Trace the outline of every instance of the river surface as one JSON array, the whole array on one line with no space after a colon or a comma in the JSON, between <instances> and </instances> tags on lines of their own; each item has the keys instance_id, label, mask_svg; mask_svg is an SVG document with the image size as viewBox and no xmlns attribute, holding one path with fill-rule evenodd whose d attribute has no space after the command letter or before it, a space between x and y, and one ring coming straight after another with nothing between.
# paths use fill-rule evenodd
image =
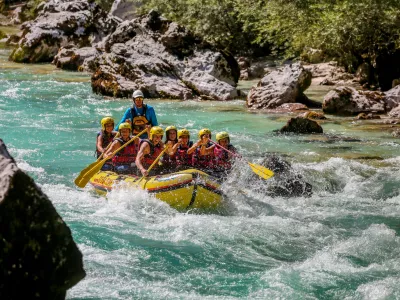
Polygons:
<instances>
[{"instance_id":1,"label":"river surface","mask_svg":"<svg viewBox=\"0 0 400 300\"><path fill-rule=\"evenodd\" d=\"M38 65L13 64L6 60L10 51L2 49L0 55L0 135L20 168L29 174L50 198L59 213L71 229L75 240L83 254L87 277L67 292L67 299L400 299L400 143L386 130L378 129L368 122L331 116L323 123L324 135L277 135L273 131L282 127L288 119L288 115L248 113L242 100L229 102L163 101L145 101L154 106L161 126L175 125L189 129L194 137L202 127L208 127L215 133L224 129L230 133L232 142L248 161L260 162L267 152L280 153L306 181L313 185L313 195L309 197L270 197L255 185L252 189L252 172L245 162L240 165L232 180L222 186L227 195L230 209L227 213L204 214L192 211L178 212L142 191L120 190L110 193L107 198L98 196L88 186L84 189L75 188L73 181L82 169L94 160L95 141L102 117L110 115L119 120L131 102L126 99L112 99L92 94L89 74L60 71L48 64ZM313 98L319 101L326 90L309 90Z\"/></svg>"}]
</instances>

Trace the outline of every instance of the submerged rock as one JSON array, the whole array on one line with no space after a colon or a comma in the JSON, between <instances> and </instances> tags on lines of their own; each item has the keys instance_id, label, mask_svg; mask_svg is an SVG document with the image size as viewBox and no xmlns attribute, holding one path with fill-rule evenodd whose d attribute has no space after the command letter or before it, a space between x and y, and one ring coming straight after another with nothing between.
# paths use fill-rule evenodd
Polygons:
<instances>
[{"instance_id":1,"label":"submerged rock","mask_svg":"<svg viewBox=\"0 0 400 300\"><path fill-rule=\"evenodd\" d=\"M252 180L257 180L257 185L269 195L272 196L295 197L308 197L312 196L312 185L306 182L301 175L295 172L290 163L285 160L280 156L272 154L264 158L260 164L271 170L275 173L273 177L266 181L263 179L261 179L256 175L253 176Z\"/></svg>"},{"instance_id":2,"label":"submerged rock","mask_svg":"<svg viewBox=\"0 0 400 300\"><path fill-rule=\"evenodd\" d=\"M300 117L295 117L297 118L292 118L288 121L286 125L278 131L282 133L286 133L290 132L299 134L318 133L323 133L323 130L321 126L315 121L308 118Z\"/></svg>"},{"instance_id":3,"label":"submerged rock","mask_svg":"<svg viewBox=\"0 0 400 300\"><path fill-rule=\"evenodd\" d=\"M64 299L67 290L79 282L86 275L83 268L82 255L72 238L71 231L61 218L50 201L30 177L20 170L13 159L9 154L2 140L0 140L0 282L0 299Z\"/></svg>"}]
</instances>

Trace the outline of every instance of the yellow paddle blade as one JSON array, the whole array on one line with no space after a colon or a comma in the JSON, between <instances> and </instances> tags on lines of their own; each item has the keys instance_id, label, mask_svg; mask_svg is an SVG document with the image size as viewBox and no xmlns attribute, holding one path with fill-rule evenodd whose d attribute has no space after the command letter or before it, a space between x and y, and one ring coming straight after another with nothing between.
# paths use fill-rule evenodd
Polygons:
<instances>
[{"instance_id":1,"label":"yellow paddle blade","mask_svg":"<svg viewBox=\"0 0 400 300\"><path fill-rule=\"evenodd\" d=\"M74 182L78 187L79 185L79 183L85 174L96 165L99 161L100 160L96 160L96 161L90 164L80 172L80 173L74 181Z\"/></svg>"},{"instance_id":2,"label":"yellow paddle blade","mask_svg":"<svg viewBox=\"0 0 400 300\"><path fill-rule=\"evenodd\" d=\"M98 163L102 158L105 152L109 149L112 144L113 143L109 143L109 145L105 148L103 153L100 155L96 161L90 164L85 168L81 171L77 178L74 181L74 182L78 187L79 185L79 183L84 175ZM118 138L120 135L119 131L114 138Z\"/></svg>"},{"instance_id":3,"label":"yellow paddle blade","mask_svg":"<svg viewBox=\"0 0 400 300\"><path fill-rule=\"evenodd\" d=\"M274 176L274 172L260 165L256 164L255 164L248 162L248 163L251 168L253 172L259 176L264 179L268 179Z\"/></svg>"},{"instance_id":4,"label":"yellow paddle blade","mask_svg":"<svg viewBox=\"0 0 400 300\"><path fill-rule=\"evenodd\" d=\"M91 177L93 177L103 166L107 159L102 159L94 164L92 168L88 170L85 174L83 174L81 178L77 183L77 180L75 180L75 183L78 187L83 188L84 188L89 181Z\"/></svg>"}]
</instances>

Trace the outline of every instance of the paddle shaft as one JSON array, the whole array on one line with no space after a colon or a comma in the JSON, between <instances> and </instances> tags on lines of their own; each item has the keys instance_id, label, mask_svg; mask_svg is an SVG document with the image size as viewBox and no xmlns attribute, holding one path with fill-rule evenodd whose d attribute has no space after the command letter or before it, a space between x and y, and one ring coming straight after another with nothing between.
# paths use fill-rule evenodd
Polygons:
<instances>
[{"instance_id":1,"label":"paddle shaft","mask_svg":"<svg viewBox=\"0 0 400 300\"><path fill-rule=\"evenodd\" d=\"M164 149L158 156L150 166L147 170L147 172L150 172L151 170L161 157L166 151L169 148L165 147ZM140 181L146 176L142 176L139 181Z\"/></svg>"},{"instance_id":2,"label":"paddle shaft","mask_svg":"<svg viewBox=\"0 0 400 300\"><path fill-rule=\"evenodd\" d=\"M104 150L98 158L97 161L100 161L106 152L110 147L112 145L112 141L111 141ZM114 138L118 138L120 135L120 134L118 131Z\"/></svg>"},{"instance_id":3,"label":"paddle shaft","mask_svg":"<svg viewBox=\"0 0 400 300\"><path fill-rule=\"evenodd\" d=\"M264 179L268 179L274 176L274 172L260 165L252 163L249 162L244 160L241 156L229 150L215 142L211 140L210 140L213 144L223 149L232 155L244 161L249 165L253 172L259 176Z\"/></svg>"},{"instance_id":4,"label":"paddle shaft","mask_svg":"<svg viewBox=\"0 0 400 300\"><path fill-rule=\"evenodd\" d=\"M215 142L211 140L208 140L212 143L218 147L223 149L232 155L238 158L242 159L243 158L239 155L229 150Z\"/></svg>"},{"instance_id":5,"label":"paddle shaft","mask_svg":"<svg viewBox=\"0 0 400 300\"><path fill-rule=\"evenodd\" d=\"M106 161L110 159L121 150L125 147L131 143L146 131L148 129L145 129L137 135L135 136L126 143L116 150L114 151L110 157L104 158L92 164L93 166L89 169L83 175L79 175L77 179L74 181L77 186L82 188L86 186L92 176L93 176L102 168Z\"/></svg>"},{"instance_id":6,"label":"paddle shaft","mask_svg":"<svg viewBox=\"0 0 400 300\"><path fill-rule=\"evenodd\" d=\"M114 151L110 157L103 159L105 161L112 158L112 157L125 147L129 145L131 143L146 131L148 130L146 129L144 129L144 130L135 136L127 142L121 146L121 147Z\"/></svg>"}]
</instances>

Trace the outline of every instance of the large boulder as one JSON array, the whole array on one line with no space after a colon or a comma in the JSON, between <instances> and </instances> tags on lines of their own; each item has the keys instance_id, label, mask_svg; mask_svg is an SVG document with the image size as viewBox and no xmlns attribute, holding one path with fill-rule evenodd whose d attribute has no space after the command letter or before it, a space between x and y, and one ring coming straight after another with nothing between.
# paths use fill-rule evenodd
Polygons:
<instances>
[{"instance_id":1,"label":"large boulder","mask_svg":"<svg viewBox=\"0 0 400 300\"><path fill-rule=\"evenodd\" d=\"M94 2L90 2L83 0L51 0L48 2L42 2L38 7L38 16L35 20L22 24L23 35L18 44L10 56L10 60L17 62L25 62L29 63L44 62L51 62L61 47L71 44L77 45L79 47L91 46L92 44L100 41L116 27L118 20L109 16Z\"/></svg>"},{"instance_id":2,"label":"large boulder","mask_svg":"<svg viewBox=\"0 0 400 300\"><path fill-rule=\"evenodd\" d=\"M81 71L94 72L98 66L97 61L97 57L102 53L94 47L86 47L78 48L73 45L67 45L69 46L63 47L59 50L52 63L56 65L59 68L67 70L77 71Z\"/></svg>"},{"instance_id":3,"label":"large boulder","mask_svg":"<svg viewBox=\"0 0 400 300\"><path fill-rule=\"evenodd\" d=\"M236 87L239 76L239 66L231 54L217 50L183 27L161 17L157 12L153 11L147 15L130 21L123 21L117 28L104 42L104 52L98 58L98 68L92 78L92 87L94 92L116 97L122 97L130 95L133 89L141 89L147 97L160 98L191 99L195 98L215 100L230 100L240 95Z\"/></svg>"},{"instance_id":4,"label":"large boulder","mask_svg":"<svg viewBox=\"0 0 400 300\"><path fill-rule=\"evenodd\" d=\"M247 97L247 106L252 109L273 109L278 107L285 103L293 103L298 102L306 104L308 99L303 92L311 85L311 72L304 69L298 62L284 67L271 72L262 78L255 87L251 89Z\"/></svg>"},{"instance_id":5,"label":"large boulder","mask_svg":"<svg viewBox=\"0 0 400 300\"><path fill-rule=\"evenodd\" d=\"M388 115L393 118L400 118L400 105L390 111Z\"/></svg>"},{"instance_id":6,"label":"large boulder","mask_svg":"<svg viewBox=\"0 0 400 300\"><path fill-rule=\"evenodd\" d=\"M0 140L0 282L0 299L65 299L66 291L86 276L83 268L82 255L73 240L70 230L56 211L51 202L30 177L20 170L13 159L9 154L2 140Z\"/></svg>"},{"instance_id":7,"label":"large boulder","mask_svg":"<svg viewBox=\"0 0 400 300\"><path fill-rule=\"evenodd\" d=\"M363 112L370 113L368 112L382 113L386 113L386 107L384 94L380 92L364 91L349 87L340 86L335 88L327 93L324 98L322 108L325 113L345 115L356 115Z\"/></svg>"},{"instance_id":8,"label":"large boulder","mask_svg":"<svg viewBox=\"0 0 400 300\"><path fill-rule=\"evenodd\" d=\"M385 99L387 110L390 110L400 105L400 85L398 85L393 88L385 92Z\"/></svg>"}]
</instances>

